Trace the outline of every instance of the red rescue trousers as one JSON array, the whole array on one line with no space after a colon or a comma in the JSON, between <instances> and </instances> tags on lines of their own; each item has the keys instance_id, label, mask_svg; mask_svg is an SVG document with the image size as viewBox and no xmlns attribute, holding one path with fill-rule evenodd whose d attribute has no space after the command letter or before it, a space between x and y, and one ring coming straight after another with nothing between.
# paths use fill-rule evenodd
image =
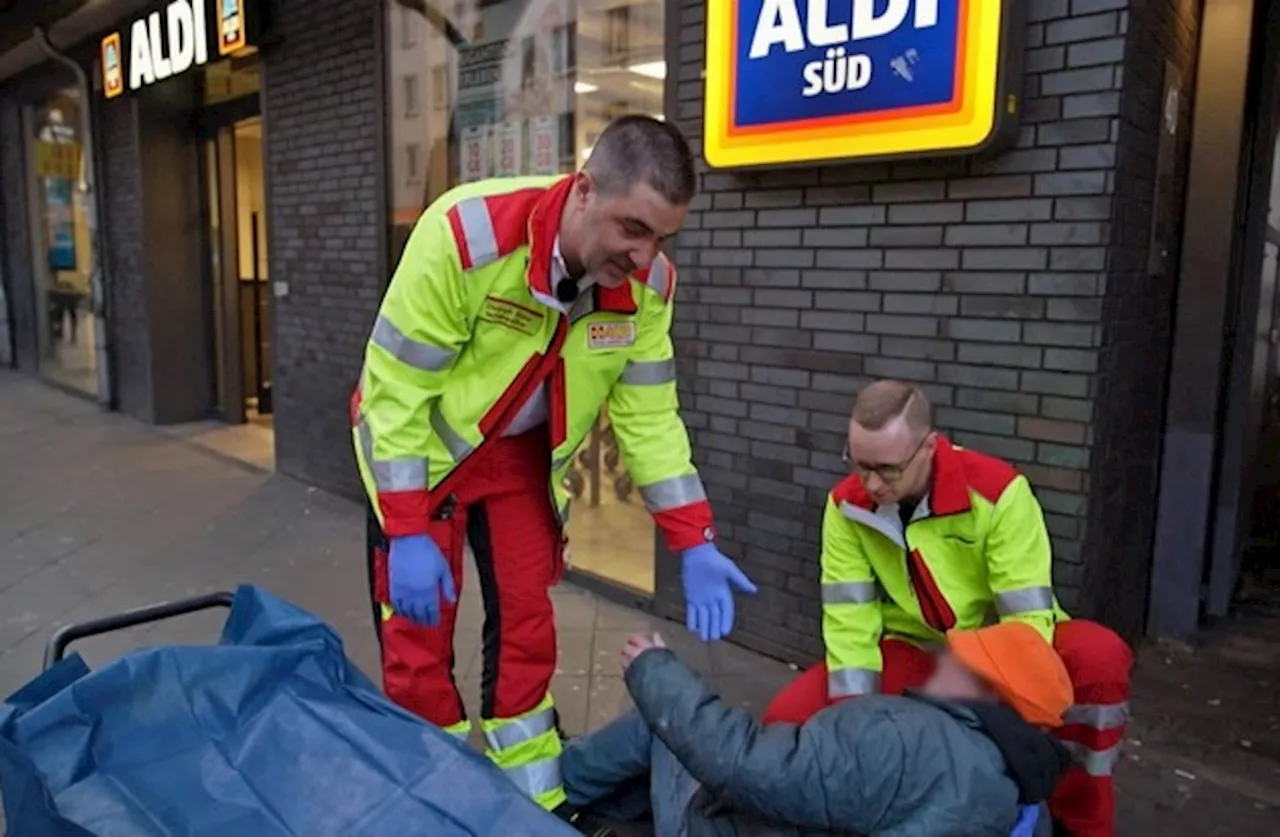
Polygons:
<instances>
[{"instance_id":1,"label":"red rescue trousers","mask_svg":"<svg viewBox=\"0 0 1280 837\"><path fill-rule=\"evenodd\" d=\"M523 435L492 440L477 454L482 460L467 463L471 473L460 483L454 496L430 523L430 534L450 563L459 597L463 586L462 560L466 543L471 543L485 611L481 695L481 719L513 719L532 711L546 700L556 664L556 641L553 606L547 591L562 575L563 542L549 492L550 446L545 426ZM371 513L369 563L382 655L384 689L391 700L445 729L457 727L467 716L453 676L454 660L453 641L457 608L441 598L441 622L435 627L424 627L398 615L382 620L382 604L388 602L387 541Z\"/></svg>"},{"instance_id":2,"label":"red rescue trousers","mask_svg":"<svg viewBox=\"0 0 1280 837\"><path fill-rule=\"evenodd\" d=\"M1054 644L1073 683L1075 705L1067 712L1065 725L1053 732L1072 752L1078 763L1063 776L1049 804L1053 815L1069 833L1078 837L1114 837L1115 797L1112 775L1127 721L1133 659L1130 648L1118 635L1101 625L1084 620L1072 620L1056 626ZM826 665L820 664L809 669L780 692L765 711L764 723L802 723L829 704ZM883 661L881 692L894 695L922 686L933 671L933 659L926 651L906 641L890 638L881 641Z\"/></svg>"}]
</instances>

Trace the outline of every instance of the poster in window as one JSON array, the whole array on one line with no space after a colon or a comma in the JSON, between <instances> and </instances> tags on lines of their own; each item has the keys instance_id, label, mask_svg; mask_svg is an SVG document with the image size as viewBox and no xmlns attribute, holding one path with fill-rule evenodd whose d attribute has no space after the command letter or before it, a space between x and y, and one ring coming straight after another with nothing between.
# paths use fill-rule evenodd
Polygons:
<instances>
[{"instance_id":1,"label":"poster in window","mask_svg":"<svg viewBox=\"0 0 1280 837\"><path fill-rule=\"evenodd\" d=\"M504 122L496 126L495 137L495 149L494 170L495 176L502 177L517 176L521 174L522 135L521 124L518 120Z\"/></svg>"},{"instance_id":2,"label":"poster in window","mask_svg":"<svg viewBox=\"0 0 1280 837\"><path fill-rule=\"evenodd\" d=\"M69 178L54 176L43 177L45 188L45 203L48 238L48 252L49 266L52 271L72 271L76 269L76 248L74 210L73 181Z\"/></svg>"},{"instance_id":3,"label":"poster in window","mask_svg":"<svg viewBox=\"0 0 1280 837\"><path fill-rule=\"evenodd\" d=\"M536 175L548 175L557 173L559 169L558 162L559 158L558 121L554 116L539 116L530 120L529 137L529 165L530 173Z\"/></svg>"},{"instance_id":4,"label":"poster in window","mask_svg":"<svg viewBox=\"0 0 1280 837\"><path fill-rule=\"evenodd\" d=\"M460 149L461 158L460 162L461 178L464 182L472 182L489 177L490 161L489 145L490 133L490 126L486 124L469 126L462 131Z\"/></svg>"}]
</instances>

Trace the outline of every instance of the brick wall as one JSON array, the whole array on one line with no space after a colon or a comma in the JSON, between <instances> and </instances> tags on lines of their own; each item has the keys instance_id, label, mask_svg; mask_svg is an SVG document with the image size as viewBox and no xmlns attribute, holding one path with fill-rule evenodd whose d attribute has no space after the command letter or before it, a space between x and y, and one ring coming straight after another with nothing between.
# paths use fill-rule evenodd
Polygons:
<instances>
[{"instance_id":1,"label":"brick wall","mask_svg":"<svg viewBox=\"0 0 1280 837\"><path fill-rule=\"evenodd\" d=\"M0 223L3 227L4 245L0 253L5 262L3 267L8 315L12 317L14 357L17 367L26 371L35 371L37 362L35 306L26 194L26 169L23 157L21 106L14 99L0 99ZM1 328L8 329L8 322Z\"/></svg>"},{"instance_id":2,"label":"brick wall","mask_svg":"<svg viewBox=\"0 0 1280 837\"><path fill-rule=\"evenodd\" d=\"M145 269L146 243L137 101L132 97L122 97L97 108L98 134L101 145L102 183L100 187L105 200L110 335L114 382L119 410L146 421L153 420L151 312Z\"/></svg>"},{"instance_id":3,"label":"brick wall","mask_svg":"<svg viewBox=\"0 0 1280 837\"><path fill-rule=\"evenodd\" d=\"M1139 634L1144 625L1157 500L1158 470L1164 426L1167 377L1172 341L1172 320L1178 263L1175 250L1159 276L1148 276L1148 258L1158 146L1164 103L1165 64L1172 61L1181 76L1175 173L1166 198L1176 210L1177 226L1169 231L1170 242L1180 241L1190 137L1201 2L1197 0L1158 0L1133 4L1124 63L1125 79L1118 115L1118 154L1110 256L1103 307L1103 335L1094 410L1094 436L1085 553L1097 558L1086 563L1081 589L1099 617L1129 635Z\"/></svg>"},{"instance_id":4,"label":"brick wall","mask_svg":"<svg viewBox=\"0 0 1280 837\"><path fill-rule=\"evenodd\" d=\"M1097 609L1079 595L1087 576L1084 544L1104 543L1116 533L1089 529L1091 479L1110 477L1151 448L1126 449L1124 439L1148 433L1149 423L1101 434L1118 464L1098 463L1098 394L1154 385L1124 366L1123 379L1108 381L1114 356L1135 338L1154 361L1155 335L1131 338L1122 321L1168 296L1154 291L1131 305L1108 291L1122 276L1108 273L1108 251L1117 241L1112 214L1124 208L1124 246L1145 248L1132 205L1116 203L1117 162L1156 132L1158 110L1147 111L1147 84L1128 82L1145 104L1122 111L1126 60L1159 60L1125 38L1132 28L1125 0L1038 0L1030 5L1023 125L1016 148L993 160L842 166L742 173L709 172L676 254L684 275L676 314L683 406L725 542L762 588L744 607L741 642L800 660L820 653L817 561L823 498L844 471L839 457L853 393L871 378L889 376L920 382L937 405L940 427L959 442L1014 461L1031 479L1045 509L1054 545L1056 587L1067 605L1087 613ZM704 3L680 0L680 61L673 73L678 122L696 144L701 136ZM1126 194L1141 202L1146 168L1126 168ZM1131 500L1154 489L1131 480ZM658 606L672 614L680 598L667 596ZM659 575L664 591L676 584L671 571Z\"/></svg>"},{"instance_id":5,"label":"brick wall","mask_svg":"<svg viewBox=\"0 0 1280 837\"><path fill-rule=\"evenodd\" d=\"M289 295L275 300L273 350L277 465L281 471L326 488L347 493L358 491L348 429L347 404L358 375L364 345L385 283L378 266L386 228L381 220L385 198L378 149L384 133L381 105L380 4L324 0L281 0L272 7L280 40L264 49L264 103L271 277L288 283Z\"/></svg>"}]
</instances>

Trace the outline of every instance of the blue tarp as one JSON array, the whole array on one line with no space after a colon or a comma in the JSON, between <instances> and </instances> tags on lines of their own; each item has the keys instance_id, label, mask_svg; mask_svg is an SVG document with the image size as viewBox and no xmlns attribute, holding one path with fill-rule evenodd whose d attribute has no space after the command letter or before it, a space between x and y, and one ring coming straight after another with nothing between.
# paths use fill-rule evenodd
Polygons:
<instances>
[{"instance_id":1,"label":"blue tarp","mask_svg":"<svg viewBox=\"0 0 1280 837\"><path fill-rule=\"evenodd\" d=\"M145 649L91 672L79 656L70 656L8 699L0 710L0 778L9 834L18 837L193 835L299 837L418 834L429 835L517 835L566 837L577 832L524 797L485 757L388 701L345 655L335 631L306 612L259 589L245 585L238 590L219 645Z\"/></svg>"}]
</instances>

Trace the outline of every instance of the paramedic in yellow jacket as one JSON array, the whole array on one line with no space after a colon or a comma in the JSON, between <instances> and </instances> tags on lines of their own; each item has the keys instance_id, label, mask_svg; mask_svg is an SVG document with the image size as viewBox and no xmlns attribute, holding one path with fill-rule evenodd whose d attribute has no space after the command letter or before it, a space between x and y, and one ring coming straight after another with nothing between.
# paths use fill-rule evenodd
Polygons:
<instances>
[{"instance_id":1,"label":"paramedic in yellow jacket","mask_svg":"<svg viewBox=\"0 0 1280 837\"><path fill-rule=\"evenodd\" d=\"M800 722L832 702L878 692L893 694L918 687L930 676L933 659L925 650L952 629L971 630L994 621L1020 621L1033 627L1058 650L1073 684L1075 705L1055 732L1080 762L1064 776L1051 801L1051 812L1069 835L1107 837L1114 833L1114 792L1111 776L1128 713L1132 656L1128 646L1110 630L1093 622L1070 618L1055 598L1052 583L1052 551L1043 513L1027 479L1006 462L954 445L934 430L930 403L921 389L900 381L878 381L858 392L849 428L847 460L853 472L828 496L822 528L821 579L825 664L812 668L783 691L766 710L765 722Z\"/></svg>"},{"instance_id":2,"label":"paramedic in yellow jacket","mask_svg":"<svg viewBox=\"0 0 1280 837\"><path fill-rule=\"evenodd\" d=\"M627 116L602 131L584 168L571 176L492 179L454 188L429 205L415 226L373 327L351 413L359 469L370 500L370 577L380 618L384 687L393 700L462 738L471 729L452 677L452 637L465 541L472 546L485 609L481 726L492 759L537 802L574 822L560 779L561 743L549 685L557 663L554 618L548 589L561 575L569 497L563 484L572 457L605 404L626 465L670 550L680 554L689 628L711 641L728 634L734 621L733 588L754 593L752 583L716 546L713 520L679 413L670 327L677 271L658 248L681 227L696 189L691 150L676 128L646 116Z\"/></svg>"}]
</instances>

